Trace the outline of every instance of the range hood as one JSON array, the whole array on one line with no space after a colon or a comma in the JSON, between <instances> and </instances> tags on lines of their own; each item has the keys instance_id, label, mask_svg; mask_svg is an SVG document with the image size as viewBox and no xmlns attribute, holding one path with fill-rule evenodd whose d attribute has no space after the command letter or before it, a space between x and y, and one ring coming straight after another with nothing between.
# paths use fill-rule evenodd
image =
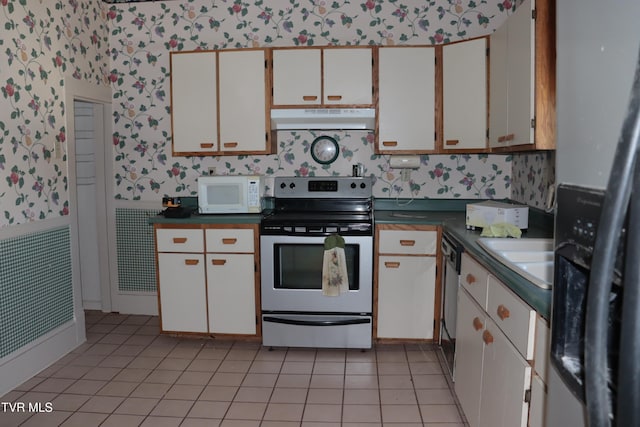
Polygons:
<instances>
[{"instance_id":1,"label":"range hood","mask_svg":"<svg viewBox=\"0 0 640 427\"><path fill-rule=\"evenodd\" d=\"M346 109L333 108L329 109L271 109L271 130L275 131L282 130L375 130L375 109L371 108L352 108Z\"/></svg>"}]
</instances>

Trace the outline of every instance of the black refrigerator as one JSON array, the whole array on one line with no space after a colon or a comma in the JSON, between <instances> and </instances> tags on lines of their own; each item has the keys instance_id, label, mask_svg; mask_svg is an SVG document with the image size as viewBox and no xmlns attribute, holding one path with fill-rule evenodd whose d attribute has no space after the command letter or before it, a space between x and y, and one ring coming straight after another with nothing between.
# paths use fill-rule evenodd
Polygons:
<instances>
[{"instance_id":1,"label":"black refrigerator","mask_svg":"<svg viewBox=\"0 0 640 427\"><path fill-rule=\"evenodd\" d=\"M637 223L640 218L640 164L638 158L640 132L640 2L633 0L609 2L570 0L557 0L557 132L556 177L558 184L555 235L556 250L551 325L552 332L547 404L547 426L638 426L640 421L640 231Z\"/></svg>"}]
</instances>

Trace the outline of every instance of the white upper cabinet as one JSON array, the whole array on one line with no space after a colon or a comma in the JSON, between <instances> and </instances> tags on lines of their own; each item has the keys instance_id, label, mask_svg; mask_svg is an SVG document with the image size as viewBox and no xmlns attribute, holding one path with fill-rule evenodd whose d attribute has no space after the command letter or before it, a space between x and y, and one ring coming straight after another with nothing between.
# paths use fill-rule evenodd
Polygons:
<instances>
[{"instance_id":1,"label":"white upper cabinet","mask_svg":"<svg viewBox=\"0 0 640 427\"><path fill-rule=\"evenodd\" d=\"M532 144L534 140L534 132L532 122L535 113L533 103L535 47L534 42L535 28L531 10L532 5L530 0L525 0L507 20L505 24L492 35L491 46L491 105L496 127L491 129L491 146L505 146L525 144Z\"/></svg>"},{"instance_id":2,"label":"white upper cabinet","mask_svg":"<svg viewBox=\"0 0 640 427\"><path fill-rule=\"evenodd\" d=\"M171 54L171 100L173 149L174 155L184 152L196 153L216 151L218 143L217 112L217 87L216 80L217 56L215 52L181 52Z\"/></svg>"},{"instance_id":3,"label":"white upper cabinet","mask_svg":"<svg viewBox=\"0 0 640 427\"><path fill-rule=\"evenodd\" d=\"M316 105L321 103L321 85L322 79L321 56L321 49L273 49L273 105Z\"/></svg>"},{"instance_id":4,"label":"white upper cabinet","mask_svg":"<svg viewBox=\"0 0 640 427\"><path fill-rule=\"evenodd\" d=\"M498 30L490 36L490 146L495 149L506 148L510 150L555 149L555 26L553 9L555 3L551 0L525 0Z\"/></svg>"},{"instance_id":5,"label":"white upper cabinet","mask_svg":"<svg viewBox=\"0 0 640 427\"><path fill-rule=\"evenodd\" d=\"M344 49L324 49L324 91L323 100L324 104L359 105L373 104L372 50L368 48L346 48Z\"/></svg>"},{"instance_id":6,"label":"white upper cabinet","mask_svg":"<svg viewBox=\"0 0 640 427\"><path fill-rule=\"evenodd\" d=\"M247 152L260 152L265 150L267 134L265 59L265 52L261 50L239 50L237 51L220 51L219 56L219 73L220 85L219 92L220 114L220 151Z\"/></svg>"},{"instance_id":7,"label":"white upper cabinet","mask_svg":"<svg viewBox=\"0 0 640 427\"><path fill-rule=\"evenodd\" d=\"M266 65L266 50L247 49L243 50L176 52L171 52L171 101L173 144L173 155L217 155L230 153L237 154L266 154L270 153L267 113L267 91L268 83Z\"/></svg>"},{"instance_id":8,"label":"white upper cabinet","mask_svg":"<svg viewBox=\"0 0 640 427\"><path fill-rule=\"evenodd\" d=\"M508 87L507 83L507 36L508 32L506 23L493 33L490 38L490 147L507 146L506 138L508 138L508 102L507 91Z\"/></svg>"},{"instance_id":9,"label":"white upper cabinet","mask_svg":"<svg viewBox=\"0 0 640 427\"><path fill-rule=\"evenodd\" d=\"M443 46L443 149L466 150L487 149L487 48L486 37Z\"/></svg>"},{"instance_id":10,"label":"white upper cabinet","mask_svg":"<svg viewBox=\"0 0 640 427\"><path fill-rule=\"evenodd\" d=\"M331 105L373 105L373 81L372 48L330 48L316 49L299 48L297 49L273 49L273 91L272 106L308 105L312 106Z\"/></svg>"},{"instance_id":11,"label":"white upper cabinet","mask_svg":"<svg viewBox=\"0 0 640 427\"><path fill-rule=\"evenodd\" d=\"M404 153L433 152L435 148L435 98L435 47L381 47L379 51L378 112L378 134L377 153Z\"/></svg>"}]
</instances>

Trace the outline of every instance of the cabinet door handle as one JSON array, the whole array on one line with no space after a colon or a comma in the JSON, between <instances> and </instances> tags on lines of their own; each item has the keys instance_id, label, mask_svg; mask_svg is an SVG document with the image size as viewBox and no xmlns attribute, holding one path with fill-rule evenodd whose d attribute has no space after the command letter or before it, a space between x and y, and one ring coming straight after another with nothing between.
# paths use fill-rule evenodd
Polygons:
<instances>
[{"instance_id":1,"label":"cabinet door handle","mask_svg":"<svg viewBox=\"0 0 640 427\"><path fill-rule=\"evenodd\" d=\"M227 142L223 143L224 148L236 148L238 146L238 142Z\"/></svg>"},{"instance_id":2,"label":"cabinet door handle","mask_svg":"<svg viewBox=\"0 0 640 427\"><path fill-rule=\"evenodd\" d=\"M400 240L400 245L403 246L414 246L415 244L415 240Z\"/></svg>"},{"instance_id":3,"label":"cabinet door handle","mask_svg":"<svg viewBox=\"0 0 640 427\"><path fill-rule=\"evenodd\" d=\"M481 320L477 317L476 316L473 320L473 326L476 331L477 331L483 328L483 324Z\"/></svg>"},{"instance_id":4,"label":"cabinet door handle","mask_svg":"<svg viewBox=\"0 0 640 427\"><path fill-rule=\"evenodd\" d=\"M396 141L383 141L382 144L383 146L388 147L394 147L398 145L398 142Z\"/></svg>"},{"instance_id":5,"label":"cabinet door handle","mask_svg":"<svg viewBox=\"0 0 640 427\"><path fill-rule=\"evenodd\" d=\"M497 307L497 314L500 319L503 320L510 317L510 312L508 308L501 304Z\"/></svg>"},{"instance_id":6,"label":"cabinet door handle","mask_svg":"<svg viewBox=\"0 0 640 427\"><path fill-rule=\"evenodd\" d=\"M199 260L197 259L185 259L184 263L188 266L194 266L199 264Z\"/></svg>"},{"instance_id":7,"label":"cabinet door handle","mask_svg":"<svg viewBox=\"0 0 640 427\"><path fill-rule=\"evenodd\" d=\"M466 275L466 280L468 284L472 284L476 282L476 279L474 275L470 273Z\"/></svg>"},{"instance_id":8,"label":"cabinet door handle","mask_svg":"<svg viewBox=\"0 0 640 427\"><path fill-rule=\"evenodd\" d=\"M203 149L208 149L213 148L214 144L212 143L200 143L200 147Z\"/></svg>"},{"instance_id":9,"label":"cabinet door handle","mask_svg":"<svg viewBox=\"0 0 640 427\"><path fill-rule=\"evenodd\" d=\"M183 244L187 242L187 238L185 237L174 237L173 239L173 243L176 244Z\"/></svg>"},{"instance_id":10,"label":"cabinet door handle","mask_svg":"<svg viewBox=\"0 0 640 427\"><path fill-rule=\"evenodd\" d=\"M400 264L400 262L390 262L388 261L384 263L386 268L399 268Z\"/></svg>"},{"instance_id":11,"label":"cabinet door handle","mask_svg":"<svg viewBox=\"0 0 640 427\"><path fill-rule=\"evenodd\" d=\"M486 329L483 333L482 338L486 345L488 345L494 342L494 339L491 333L487 330Z\"/></svg>"},{"instance_id":12,"label":"cabinet door handle","mask_svg":"<svg viewBox=\"0 0 640 427\"><path fill-rule=\"evenodd\" d=\"M303 101L313 101L317 100L318 97L314 95L305 95L301 98L303 98Z\"/></svg>"},{"instance_id":13,"label":"cabinet door handle","mask_svg":"<svg viewBox=\"0 0 640 427\"><path fill-rule=\"evenodd\" d=\"M212 265L218 266L225 265L226 263L226 259L212 259Z\"/></svg>"},{"instance_id":14,"label":"cabinet door handle","mask_svg":"<svg viewBox=\"0 0 640 427\"><path fill-rule=\"evenodd\" d=\"M454 146L459 144L459 140L455 139L457 140L447 140L445 143L445 145L450 146Z\"/></svg>"},{"instance_id":15,"label":"cabinet door handle","mask_svg":"<svg viewBox=\"0 0 640 427\"><path fill-rule=\"evenodd\" d=\"M327 98L327 100L332 101L340 101L342 98L342 96L338 95L328 95Z\"/></svg>"},{"instance_id":16,"label":"cabinet door handle","mask_svg":"<svg viewBox=\"0 0 640 427\"><path fill-rule=\"evenodd\" d=\"M498 141L500 143L511 141L515 139L515 135L513 134L509 134L507 135L499 136Z\"/></svg>"},{"instance_id":17,"label":"cabinet door handle","mask_svg":"<svg viewBox=\"0 0 640 427\"><path fill-rule=\"evenodd\" d=\"M226 245L235 244L237 242L237 238L223 238L222 241L222 243Z\"/></svg>"}]
</instances>

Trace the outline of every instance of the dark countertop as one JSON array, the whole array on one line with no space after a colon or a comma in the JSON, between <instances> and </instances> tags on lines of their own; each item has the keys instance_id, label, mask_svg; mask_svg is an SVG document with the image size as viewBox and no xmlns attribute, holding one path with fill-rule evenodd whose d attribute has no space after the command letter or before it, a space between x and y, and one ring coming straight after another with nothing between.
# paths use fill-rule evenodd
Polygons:
<instances>
[{"instance_id":1,"label":"dark countertop","mask_svg":"<svg viewBox=\"0 0 640 427\"><path fill-rule=\"evenodd\" d=\"M480 236L480 231L465 230L465 205L471 200L419 200L409 203L398 202L394 200L375 199L375 224L391 224L442 225L444 231L449 233L465 247L465 251L482 264L499 280L506 285L546 319L550 317L551 291L540 288L503 265L492 257L477 244L477 240ZM166 218L161 215L149 218L149 223L154 224L259 224L261 218L261 214L242 214L200 215L196 213L187 218ZM529 228L523 233L522 238L553 238L553 217L530 207Z\"/></svg>"},{"instance_id":2,"label":"dark countertop","mask_svg":"<svg viewBox=\"0 0 640 427\"><path fill-rule=\"evenodd\" d=\"M449 233L456 239L462 243L468 253L487 268L496 278L506 285L515 293L539 313L544 318L548 320L550 315L551 299L552 290L540 288L505 266L490 255L478 245L477 241L480 236L480 231L474 231L466 230L464 215L455 220L448 220L444 222L444 230ZM529 227L527 231L523 233L522 238L553 238L553 230L541 228L534 225Z\"/></svg>"},{"instance_id":3,"label":"dark countertop","mask_svg":"<svg viewBox=\"0 0 640 427\"><path fill-rule=\"evenodd\" d=\"M193 213L189 218L167 218L161 215L150 217L148 222L151 224L259 224L261 219L261 214L225 214L205 215L201 215L197 213Z\"/></svg>"}]
</instances>

